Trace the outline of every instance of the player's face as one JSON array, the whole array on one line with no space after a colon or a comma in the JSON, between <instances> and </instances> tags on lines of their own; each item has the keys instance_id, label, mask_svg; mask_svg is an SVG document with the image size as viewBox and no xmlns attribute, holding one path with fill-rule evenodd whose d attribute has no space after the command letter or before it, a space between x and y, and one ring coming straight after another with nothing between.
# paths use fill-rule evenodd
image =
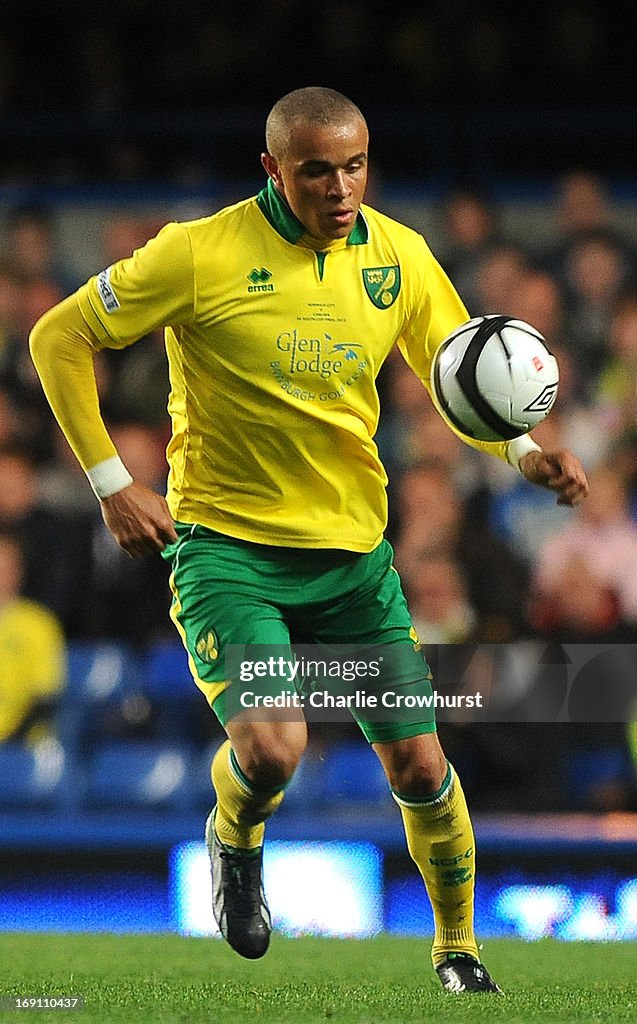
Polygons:
<instances>
[{"instance_id":1,"label":"player's face","mask_svg":"<svg viewBox=\"0 0 637 1024\"><path fill-rule=\"evenodd\" d=\"M337 127L296 127L284 157L277 161L271 154L264 154L262 158L264 167L276 186L284 195L291 209L312 237L324 242L346 237L353 229L366 186L368 135L366 125L359 118Z\"/></svg>"}]
</instances>

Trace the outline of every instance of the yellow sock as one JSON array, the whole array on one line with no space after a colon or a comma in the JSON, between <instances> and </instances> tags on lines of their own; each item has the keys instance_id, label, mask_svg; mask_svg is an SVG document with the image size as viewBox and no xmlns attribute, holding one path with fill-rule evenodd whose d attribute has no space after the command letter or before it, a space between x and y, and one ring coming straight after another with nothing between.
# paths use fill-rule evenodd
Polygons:
<instances>
[{"instance_id":1,"label":"yellow sock","mask_svg":"<svg viewBox=\"0 0 637 1024\"><path fill-rule=\"evenodd\" d=\"M433 909L435 925L435 935L431 953L434 967L443 961L449 952L464 952L480 958L473 928L475 857L474 836L463 790L453 768L449 765L447 775L439 791L431 797L419 800L393 793L401 809L409 851L423 878Z\"/></svg>"},{"instance_id":2,"label":"yellow sock","mask_svg":"<svg viewBox=\"0 0 637 1024\"><path fill-rule=\"evenodd\" d=\"M271 790L258 790L241 770L228 739L214 755L211 768L212 781L218 799L215 816L215 831L220 841L225 845L241 849L254 850L263 844L265 827L264 822L276 809L283 800L285 786Z\"/></svg>"}]
</instances>

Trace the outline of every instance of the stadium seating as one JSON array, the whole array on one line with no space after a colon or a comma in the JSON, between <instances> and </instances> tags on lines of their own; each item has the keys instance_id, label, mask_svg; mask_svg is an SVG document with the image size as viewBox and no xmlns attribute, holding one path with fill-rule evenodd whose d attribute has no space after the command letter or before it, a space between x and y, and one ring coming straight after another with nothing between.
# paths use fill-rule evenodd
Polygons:
<instances>
[{"instance_id":1,"label":"stadium seating","mask_svg":"<svg viewBox=\"0 0 637 1024\"><path fill-rule=\"evenodd\" d=\"M100 746L88 761L85 797L85 806L91 810L111 808L142 809L183 809L190 804L192 791L191 782L193 766L193 756L191 751L180 747L141 741L112 741Z\"/></svg>"},{"instance_id":2,"label":"stadium seating","mask_svg":"<svg viewBox=\"0 0 637 1024\"><path fill-rule=\"evenodd\" d=\"M130 649L125 645L115 642L92 643L74 643L69 646L67 678L65 695L68 700L83 700L95 703L106 701L129 691L133 687L139 685L139 666Z\"/></svg>"},{"instance_id":3,"label":"stadium seating","mask_svg":"<svg viewBox=\"0 0 637 1024\"><path fill-rule=\"evenodd\" d=\"M56 718L58 733L65 747L71 756L81 756L89 742L99 733L106 714L140 690L140 675L138 659L128 646L113 642L102 642L97 644L77 643L69 645L67 660L67 679Z\"/></svg>"},{"instance_id":4,"label":"stadium seating","mask_svg":"<svg viewBox=\"0 0 637 1024\"><path fill-rule=\"evenodd\" d=\"M71 643L68 655L68 676L57 713L58 740L34 753L17 744L0 745L0 810L47 809L68 814L69 828L94 827L97 815L126 817L133 829L136 812L148 822L149 816L167 828L185 814L196 825L215 799L210 780L210 762L224 736L190 677L186 655L180 642L161 642L141 652L119 642ZM288 788L279 817L286 829L297 823L318 828L324 815L335 815L344 826L367 815L377 816L379 805L391 799L386 780L377 757L361 737L331 743L325 737L311 743ZM151 727L138 728L126 719L126 709L138 700L152 706Z\"/></svg>"},{"instance_id":5,"label":"stadium seating","mask_svg":"<svg viewBox=\"0 0 637 1024\"><path fill-rule=\"evenodd\" d=\"M140 658L140 669L143 691L152 699L182 700L197 694L192 678L185 649L179 640L156 642Z\"/></svg>"},{"instance_id":6,"label":"stadium seating","mask_svg":"<svg viewBox=\"0 0 637 1024\"><path fill-rule=\"evenodd\" d=\"M211 774L210 770L213 757L220 743L216 742L209 745L202 751L198 751L193 760L190 779L191 793L191 801L199 813L208 813L214 801L214 791L212 787Z\"/></svg>"},{"instance_id":7,"label":"stadium seating","mask_svg":"<svg viewBox=\"0 0 637 1024\"><path fill-rule=\"evenodd\" d=\"M64 749L57 740L45 740L32 747L27 747L17 742L0 745L0 807L4 809L43 809L55 807L66 802L66 797L71 787L71 778Z\"/></svg>"},{"instance_id":8,"label":"stadium seating","mask_svg":"<svg viewBox=\"0 0 637 1024\"><path fill-rule=\"evenodd\" d=\"M324 750L310 746L306 751L304 756L287 788L284 802L281 809L283 813L317 809L327 798L326 777L326 754Z\"/></svg>"},{"instance_id":9,"label":"stadium seating","mask_svg":"<svg viewBox=\"0 0 637 1024\"><path fill-rule=\"evenodd\" d=\"M386 777L378 759L367 743L362 740L341 742L331 747L325 763L325 792L327 800L354 803L374 803L389 801L391 797Z\"/></svg>"},{"instance_id":10,"label":"stadium seating","mask_svg":"<svg viewBox=\"0 0 637 1024\"><path fill-rule=\"evenodd\" d=\"M216 725L216 719L210 711L204 696L194 684L188 664L187 654L180 639L157 641L139 656L140 694L147 701L153 717L153 734L170 742L200 745L208 740Z\"/></svg>"},{"instance_id":11,"label":"stadium seating","mask_svg":"<svg viewBox=\"0 0 637 1024\"><path fill-rule=\"evenodd\" d=\"M565 781L574 810L589 810L603 808L605 792L625 791L629 783L632 769L626 750L620 747L609 746L596 748L592 750L582 750L572 754L567 766Z\"/></svg>"}]
</instances>

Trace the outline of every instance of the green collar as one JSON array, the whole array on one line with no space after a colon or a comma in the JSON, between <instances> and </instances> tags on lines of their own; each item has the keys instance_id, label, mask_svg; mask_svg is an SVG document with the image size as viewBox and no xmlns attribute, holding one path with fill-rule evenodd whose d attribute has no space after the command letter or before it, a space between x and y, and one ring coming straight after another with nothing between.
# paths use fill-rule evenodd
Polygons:
<instances>
[{"instance_id":1,"label":"green collar","mask_svg":"<svg viewBox=\"0 0 637 1024\"><path fill-rule=\"evenodd\" d=\"M267 184L257 195L257 203L262 213L270 224L284 239L292 244L297 244L306 233L306 229L293 213L285 199L275 187L273 181L269 178ZM347 239L347 245L358 245L368 243L369 231L363 214L359 211L354 227Z\"/></svg>"}]
</instances>

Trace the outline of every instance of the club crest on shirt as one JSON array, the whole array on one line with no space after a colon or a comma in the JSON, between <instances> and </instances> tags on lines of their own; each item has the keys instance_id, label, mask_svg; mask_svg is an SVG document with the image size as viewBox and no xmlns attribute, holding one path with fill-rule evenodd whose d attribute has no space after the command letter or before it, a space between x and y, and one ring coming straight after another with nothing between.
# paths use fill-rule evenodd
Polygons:
<instances>
[{"instance_id":1,"label":"club crest on shirt","mask_svg":"<svg viewBox=\"0 0 637 1024\"><path fill-rule=\"evenodd\" d=\"M375 306L380 309L386 309L393 305L400 291L401 281L400 267L396 265L387 267L365 268L361 270L367 295Z\"/></svg>"}]
</instances>

